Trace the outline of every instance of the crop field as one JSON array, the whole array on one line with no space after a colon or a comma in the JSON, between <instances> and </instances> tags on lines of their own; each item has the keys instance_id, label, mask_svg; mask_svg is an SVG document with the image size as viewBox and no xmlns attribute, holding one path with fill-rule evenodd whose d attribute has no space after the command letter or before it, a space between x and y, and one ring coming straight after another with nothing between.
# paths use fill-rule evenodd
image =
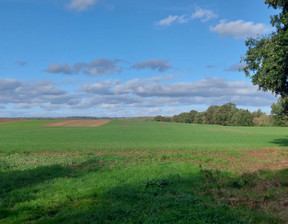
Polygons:
<instances>
[{"instance_id":1,"label":"crop field","mask_svg":"<svg viewBox=\"0 0 288 224\"><path fill-rule=\"evenodd\" d=\"M70 223L204 223L288 223L288 128L280 127L228 127L212 125L200 125L146 121L125 120L99 121L92 125L91 120L86 120L82 123L47 120L20 120L16 121L0 122L0 223L37 223L45 224Z\"/></svg>"}]
</instances>

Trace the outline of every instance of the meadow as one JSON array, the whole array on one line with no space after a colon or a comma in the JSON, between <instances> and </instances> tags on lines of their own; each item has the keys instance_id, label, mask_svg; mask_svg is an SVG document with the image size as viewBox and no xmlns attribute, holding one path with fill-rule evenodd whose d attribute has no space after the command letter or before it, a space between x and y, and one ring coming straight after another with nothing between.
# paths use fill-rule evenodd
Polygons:
<instances>
[{"instance_id":1,"label":"meadow","mask_svg":"<svg viewBox=\"0 0 288 224\"><path fill-rule=\"evenodd\" d=\"M55 121L32 120L0 124L0 223L134 223L288 223L288 159L288 129L284 127L228 127L213 125L199 125L145 121L114 120L100 127L50 127L44 126Z\"/></svg>"}]
</instances>

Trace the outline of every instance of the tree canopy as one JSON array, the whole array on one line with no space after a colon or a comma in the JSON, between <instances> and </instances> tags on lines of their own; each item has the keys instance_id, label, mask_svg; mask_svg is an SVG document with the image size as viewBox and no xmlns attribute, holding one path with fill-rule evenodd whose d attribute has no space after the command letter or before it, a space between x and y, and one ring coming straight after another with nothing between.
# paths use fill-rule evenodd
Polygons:
<instances>
[{"instance_id":1,"label":"tree canopy","mask_svg":"<svg viewBox=\"0 0 288 224\"><path fill-rule=\"evenodd\" d=\"M278 15L271 16L271 23L275 30L271 34L255 38L249 38L245 43L248 49L242 60L248 65L244 69L246 76L251 77L253 85L258 85L260 90L266 91L270 90L275 94L281 96L281 100L285 113L288 114L288 0L266 0L265 2L268 6L281 11Z\"/></svg>"},{"instance_id":2,"label":"tree canopy","mask_svg":"<svg viewBox=\"0 0 288 224\"><path fill-rule=\"evenodd\" d=\"M271 114L273 115L274 119L274 124L278 126L288 126L288 116L286 112L285 114L285 108L284 110L283 104L279 99L278 101L275 105L275 103L272 104L271 109Z\"/></svg>"},{"instance_id":3,"label":"tree canopy","mask_svg":"<svg viewBox=\"0 0 288 224\"><path fill-rule=\"evenodd\" d=\"M213 124L227 126L269 126L273 125L272 116L269 116L262 112L260 109L252 113L247 110L242 109L238 109L235 104L231 103L227 103L220 106L215 105L211 106L204 112L199 112L195 110L191 110L190 112L183 112L179 114L172 117L164 117L160 115L154 117L154 121L167 122L171 121L174 122L182 123L205 124ZM283 126L283 121L281 120L284 116L278 116L278 114L275 114L275 118L277 118L277 123L274 124Z\"/></svg>"}]
</instances>

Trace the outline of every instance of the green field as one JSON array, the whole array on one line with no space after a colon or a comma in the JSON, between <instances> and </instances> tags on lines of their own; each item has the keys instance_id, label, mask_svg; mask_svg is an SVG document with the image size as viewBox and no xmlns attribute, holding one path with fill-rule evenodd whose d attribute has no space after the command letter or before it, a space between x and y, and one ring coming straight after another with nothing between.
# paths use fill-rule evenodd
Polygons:
<instances>
[{"instance_id":1,"label":"green field","mask_svg":"<svg viewBox=\"0 0 288 224\"><path fill-rule=\"evenodd\" d=\"M65 151L141 151L152 151L159 150L163 151L186 150L216 150L239 149L258 149L280 147L288 145L288 129L281 127L228 127L212 125L191 125L176 123L161 123L150 121L130 121L115 120L103 126L99 127L44 127L44 124L56 121L39 121L27 121L3 124L0 127L0 146L1 152L18 152Z\"/></svg>"},{"instance_id":2,"label":"green field","mask_svg":"<svg viewBox=\"0 0 288 224\"><path fill-rule=\"evenodd\" d=\"M44 125L52 121L34 120L11 123L0 124L0 223L105 223L288 223L288 151L288 129L281 127L227 127L212 125L197 125L173 123L162 123L150 121L140 121L114 120L104 126L96 127L45 127Z\"/></svg>"}]
</instances>

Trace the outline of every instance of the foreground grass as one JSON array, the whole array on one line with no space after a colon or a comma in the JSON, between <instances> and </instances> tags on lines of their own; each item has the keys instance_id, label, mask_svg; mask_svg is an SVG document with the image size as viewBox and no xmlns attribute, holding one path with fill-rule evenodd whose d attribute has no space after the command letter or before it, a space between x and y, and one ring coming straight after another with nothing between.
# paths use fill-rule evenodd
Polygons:
<instances>
[{"instance_id":1,"label":"foreground grass","mask_svg":"<svg viewBox=\"0 0 288 224\"><path fill-rule=\"evenodd\" d=\"M41 153L19 154L1 154L0 191L0 220L4 223L283 223L288 218L285 209L288 205L288 170L238 174L231 169L229 164L225 164L223 159L221 172L209 167L222 163L219 159L207 160L205 153L186 153L178 154L133 152L101 155L90 152L91 153ZM204 162L201 169L196 163L200 161ZM240 155L234 157L241 159Z\"/></svg>"},{"instance_id":2,"label":"foreground grass","mask_svg":"<svg viewBox=\"0 0 288 224\"><path fill-rule=\"evenodd\" d=\"M32 121L0 125L0 223L10 224L19 223L68 223L200 223L288 223L288 174L286 128L248 128L177 124L161 124L154 122L140 122L114 121L104 126L95 128L47 127L41 126L49 121Z\"/></svg>"}]
</instances>

